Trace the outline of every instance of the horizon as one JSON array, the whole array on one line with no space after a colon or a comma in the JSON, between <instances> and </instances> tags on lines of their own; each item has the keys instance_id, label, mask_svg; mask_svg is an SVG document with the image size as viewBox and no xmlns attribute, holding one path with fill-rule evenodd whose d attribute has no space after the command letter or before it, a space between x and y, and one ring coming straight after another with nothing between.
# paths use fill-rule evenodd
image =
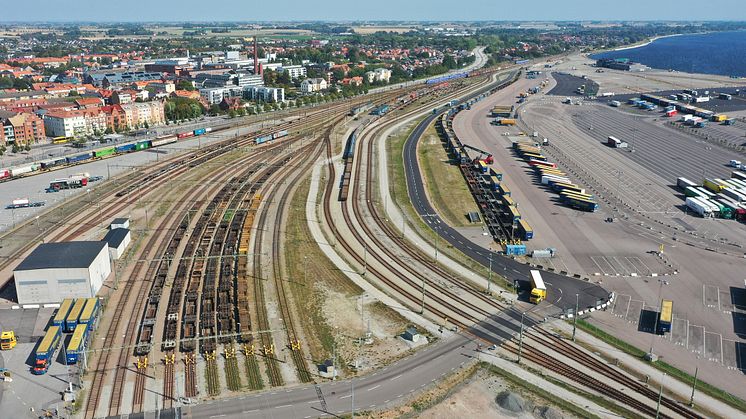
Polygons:
<instances>
[{"instance_id":1,"label":"horizon","mask_svg":"<svg viewBox=\"0 0 746 419\"><path fill-rule=\"evenodd\" d=\"M531 10L513 6L512 1L466 0L454 8L453 3L442 0L398 2L394 0L381 0L374 4L360 4L352 12L343 0L326 0L312 5L296 0L288 0L280 4L248 4L239 0L222 0L204 11L204 3L196 0L166 1L154 3L143 0L130 0L127 8L116 12L116 19L95 0L78 0L60 10L55 0L30 0L20 6L6 7L0 19L1 23L127 23L142 22L165 23L192 22L449 22L669 22L746 22L746 11L739 0L722 0L717 7L701 8L701 2L693 0L680 0L675 3L663 1L655 3L639 0L599 5L595 0L571 0L560 2L549 0L533 0ZM690 10L697 8L697 20L691 20Z\"/></svg>"}]
</instances>

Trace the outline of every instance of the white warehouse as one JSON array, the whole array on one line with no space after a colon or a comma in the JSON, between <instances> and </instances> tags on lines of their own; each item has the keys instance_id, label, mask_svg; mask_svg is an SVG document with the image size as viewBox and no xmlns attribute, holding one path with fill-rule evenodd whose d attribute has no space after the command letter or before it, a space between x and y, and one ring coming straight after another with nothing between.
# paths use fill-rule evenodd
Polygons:
<instances>
[{"instance_id":1,"label":"white warehouse","mask_svg":"<svg viewBox=\"0 0 746 419\"><path fill-rule=\"evenodd\" d=\"M94 297L111 271L110 257L107 243L103 241L75 241L42 244L32 251L18 266L14 271L14 277L18 302L24 304L58 303L67 298L87 298Z\"/></svg>"}]
</instances>

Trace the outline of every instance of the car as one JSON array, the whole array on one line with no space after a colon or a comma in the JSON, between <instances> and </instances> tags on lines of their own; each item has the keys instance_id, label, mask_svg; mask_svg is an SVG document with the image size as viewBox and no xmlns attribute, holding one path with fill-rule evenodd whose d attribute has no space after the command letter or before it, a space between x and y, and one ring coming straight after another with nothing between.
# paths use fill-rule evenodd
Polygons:
<instances>
[{"instance_id":1,"label":"car","mask_svg":"<svg viewBox=\"0 0 746 419\"><path fill-rule=\"evenodd\" d=\"M58 192L61 190L54 188L49 187L45 189L46 194L47 193L53 193Z\"/></svg>"},{"instance_id":2,"label":"car","mask_svg":"<svg viewBox=\"0 0 746 419\"><path fill-rule=\"evenodd\" d=\"M497 345L494 344L488 348L489 350L493 351L497 349Z\"/></svg>"},{"instance_id":3,"label":"car","mask_svg":"<svg viewBox=\"0 0 746 419\"><path fill-rule=\"evenodd\" d=\"M91 182L94 182L103 180L104 177L102 176L93 176L88 179L90 183Z\"/></svg>"}]
</instances>

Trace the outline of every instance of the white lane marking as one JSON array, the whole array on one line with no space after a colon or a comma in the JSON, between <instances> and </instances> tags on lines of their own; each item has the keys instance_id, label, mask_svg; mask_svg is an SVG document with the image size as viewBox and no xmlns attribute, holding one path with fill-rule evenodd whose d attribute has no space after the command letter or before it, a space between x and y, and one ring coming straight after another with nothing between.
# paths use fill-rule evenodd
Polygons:
<instances>
[{"instance_id":1,"label":"white lane marking","mask_svg":"<svg viewBox=\"0 0 746 419\"><path fill-rule=\"evenodd\" d=\"M313 400L306 403L310 404L319 403L321 402L318 400Z\"/></svg>"},{"instance_id":2,"label":"white lane marking","mask_svg":"<svg viewBox=\"0 0 746 419\"><path fill-rule=\"evenodd\" d=\"M371 391L376 389L380 387L380 385L377 385L373 387L367 390L367 391Z\"/></svg>"},{"instance_id":3,"label":"white lane marking","mask_svg":"<svg viewBox=\"0 0 746 419\"><path fill-rule=\"evenodd\" d=\"M339 399L345 399L351 397L351 394L350 394L348 395L347 395L339 397Z\"/></svg>"},{"instance_id":4,"label":"white lane marking","mask_svg":"<svg viewBox=\"0 0 746 419\"><path fill-rule=\"evenodd\" d=\"M223 414L219 414L221 415L215 415L209 417L211 418L215 418L224 417L227 415Z\"/></svg>"},{"instance_id":5,"label":"white lane marking","mask_svg":"<svg viewBox=\"0 0 746 419\"><path fill-rule=\"evenodd\" d=\"M277 409L292 407L292 406L290 403L289 405L284 405L274 407Z\"/></svg>"},{"instance_id":6,"label":"white lane marking","mask_svg":"<svg viewBox=\"0 0 746 419\"><path fill-rule=\"evenodd\" d=\"M398 375L390 379L390 381L393 381L401 377L403 375L401 374Z\"/></svg>"},{"instance_id":7,"label":"white lane marking","mask_svg":"<svg viewBox=\"0 0 746 419\"><path fill-rule=\"evenodd\" d=\"M255 410L244 411L241 413L245 414L249 414L254 413L259 411L259 409L253 409Z\"/></svg>"}]
</instances>

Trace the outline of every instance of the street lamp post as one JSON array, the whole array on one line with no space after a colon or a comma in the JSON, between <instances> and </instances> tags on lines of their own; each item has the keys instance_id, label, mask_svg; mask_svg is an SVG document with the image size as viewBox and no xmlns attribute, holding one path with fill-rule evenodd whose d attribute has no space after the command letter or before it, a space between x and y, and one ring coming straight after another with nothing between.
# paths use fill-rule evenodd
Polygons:
<instances>
[{"instance_id":1,"label":"street lamp post","mask_svg":"<svg viewBox=\"0 0 746 419\"><path fill-rule=\"evenodd\" d=\"M572 339L574 343L576 339L576 327L578 314L579 306L579 294L576 293L576 302L574 315L573 320L573 330Z\"/></svg>"},{"instance_id":2,"label":"street lamp post","mask_svg":"<svg viewBox=\"0 0 746 419\"><path fill-rule=\"evenodd\" d=\"M521 326L520 330L519 343L518 358L517 363L520 363L522 354L522 341L524 329L524 320L525 312L522 312L521 319Z\"/></svg>"}]
</instances>

